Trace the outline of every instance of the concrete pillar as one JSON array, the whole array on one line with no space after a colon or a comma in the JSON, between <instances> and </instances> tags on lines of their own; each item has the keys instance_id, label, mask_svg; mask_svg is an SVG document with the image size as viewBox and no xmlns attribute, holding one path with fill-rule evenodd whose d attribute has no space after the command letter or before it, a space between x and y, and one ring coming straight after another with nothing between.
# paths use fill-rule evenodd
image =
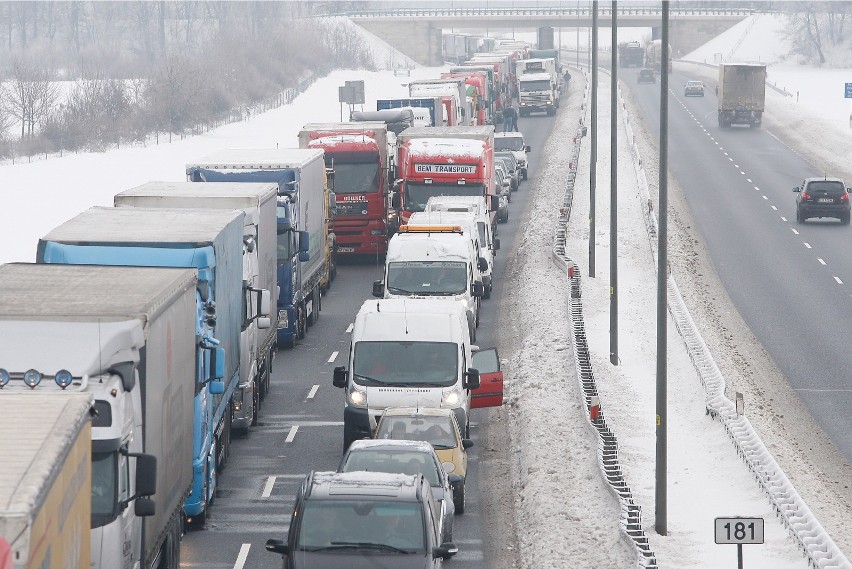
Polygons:
<instances>
[{"instance_id":1,"label":"concrete pillar","mask_svg":"<svg viewBox=\"0 0 852 569\"><path fill-rule=\"evenodd\" d=\"M537 31L537 43L538 49L554 49L554 31L552 27L540 27Z\"/></svg>"},{"instance_id":2,"label":"concrete pillar","mask_svg":"<svg viewBox=\"0 0 852 569\"><path fill-rule=\"evenodd\" d=\"M441 33L441 28L433 27L432 23L427 21L415 22L402 22L398 21L386 22L375 20L357 19L352 21L382 39L419 64L430 66L439 66L443 64Z\"/></svg>"}]
</instances>

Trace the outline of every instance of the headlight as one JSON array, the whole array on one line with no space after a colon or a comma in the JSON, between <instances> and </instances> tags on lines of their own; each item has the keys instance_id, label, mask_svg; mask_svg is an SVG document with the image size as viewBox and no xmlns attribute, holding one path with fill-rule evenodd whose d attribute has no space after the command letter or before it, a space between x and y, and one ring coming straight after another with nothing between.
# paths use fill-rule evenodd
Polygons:
<instances>
[{"instance_id":1,"label":"headlight","mask_svg":"<svg viewBox=\"0 0 852 569\"><path fill-rule=\"evenodd\" d=\"M455 389L444 393L442 397L441 405L449 407L455 407L459 405L461 398L459 391Z\"/></svg>"},{"instance_id":2,"label":"headlight","mask_svg":"<svg viewBox=\"0 0 852 569\"><path fill-rule=\"evenodd\" d=\"M353 387L348 394L348 399L350 404L354 406L364 406L366 403L366 392L360 390Z\"/></svg>"}]
</instances>

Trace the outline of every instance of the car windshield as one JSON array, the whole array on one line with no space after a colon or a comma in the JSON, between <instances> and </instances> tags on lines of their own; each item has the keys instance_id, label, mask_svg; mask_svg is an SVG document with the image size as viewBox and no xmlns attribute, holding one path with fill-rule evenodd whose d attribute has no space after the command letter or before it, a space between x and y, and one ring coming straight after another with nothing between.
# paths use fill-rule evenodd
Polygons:
<instances>
[{"instance_id":1,"label":"car windshield","mask_svg":"<svg viewBox=\"0 0 852 569\"><path fill-rule=\"evenodd\" d=\"M484 196L485 193L483 184L445 184L435 183L429 184L413 182L408 182L405 188L405 199L404 210L412 212L417 212L424 211L427 202L430 197L437 196Z\"/></svg>"},{"instance_id":2,"label":"car windshield","mask_svg":"<svg viewBox=\"0 0 852 569\"><path fill-rule=\"evenodd\" d=\"M421 505L415 502L398 502L369 499L357 500L306 500L299 522L295 550L310 552L331 552L349 549L363 549L388 554L421 552L425 550L425 533Z\"/></svg>"},{"instance_id":3,"label":"car windshield","mask_svg":"<svg viewBox=\"0 0 852 569\"><path fill-rule=\"evenodd\" d=\"M467 264L462 261L404 261L406 262L388 262L387 287L389 292L393 294L421 294L439 296L461 294L467 290Z\"/></svg>"},{"instance_id":4,"label":"car windshield","mask_svg":"<svg viewBox=\"0 0 852 569\"><path fill-rule=\"evenodd\" d=\"M421 415L407 416L394 415L383 417L376 430L375 438L381 439L428 441L436 450L450 449L458 446L456 430L452 417L448 415L437 416Z\"/></svg>"},{"instance_id":5,"label":"car windshield","mask_svg":"<svg viewBox=\"0 0 852 569\"><path fill-rule=\"evenodd\" d=\"M458 345L450 342L400 341L361 341L355 343L353 359L354 382L363 385L374 385L391 384L397 386L445 386L454 385L458 378Z\"/></svg>"},{"instance_id":6,"label":"car windshield","mask_svg":"<svg viewBox=\"0 0 852 569\"><path fill-rule=\"evenodd\" d=\"M520 151L524 149L523 138L518 136L509 136L507 137L502 136L498 137L495 137L495 150L503 150Z\"/></svg>"},{"instance_id":7,"label":"car windshield","mask_svg":"<svg viewBox=\"0 0 852 569\"><path fill-rule=\"evenodd\" d=\"M350 451L344 459L340 469L341 472L365 471L391 473L399 473L413 475L422 474L431 486L441 486L438 470L440 467L431 455L421 451L402 449L369 448Z\"/></svg>"}]
</instances>

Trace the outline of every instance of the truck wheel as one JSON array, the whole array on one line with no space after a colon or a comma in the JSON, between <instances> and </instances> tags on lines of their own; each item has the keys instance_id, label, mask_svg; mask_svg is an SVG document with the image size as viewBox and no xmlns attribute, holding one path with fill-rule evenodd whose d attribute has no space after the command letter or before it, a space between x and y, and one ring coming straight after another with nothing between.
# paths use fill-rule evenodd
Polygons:
<instances>
[{"instance_id":1,"label":"truck wheel","mask_svg":"<svg viewBox=\"0 0 852 569\"><path fill-rule=\"evenodd\" d=\"M307 326L313 326L319 318L320 302L320 298L321 294L318 286L312 291L311 295L312 303L311 302L312 307L311 314L307 318Z\"/></svg>"},{"instance_id":2,"label":"truck wheel","mask_svg":"<svg viewBox=\"0 0 852 569\"><path fill-rule=\"evenodd\" d=\"M299 306L299 310L297 312L296 337L299 340L304 339L306 332L307 323L306 320L306 307L304 303Z\"/></svg>"},{"instance_id":3,"label":"truck wheel","mask_svg":"<svg viewBox=\"0 0 852 569\"><path fill-rule=\"evenodd\" d=\"M256 426L258 422L258 416L259 414L260 402L259 383L260 382L256 381L256 388L253 393L253 411L251 423L251 426ZM248 429L245 430L248 431Z\"/></svg>"}]
</instances>

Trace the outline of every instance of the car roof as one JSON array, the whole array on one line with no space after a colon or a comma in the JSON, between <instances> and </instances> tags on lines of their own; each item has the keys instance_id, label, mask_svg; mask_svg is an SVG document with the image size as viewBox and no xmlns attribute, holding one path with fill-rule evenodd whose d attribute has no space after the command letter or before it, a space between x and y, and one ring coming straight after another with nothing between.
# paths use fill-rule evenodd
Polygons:
<instances>
[{"instance_id":1,"label":"car roof","mask_svg":"<svg viewBox=\"0 0 852 569\"><path fill-rule=\"evenodd\" d=\"M446 408L420 407L391 407L385 409L382 414L382 416L392 417L403 416L445 416L454 417L454 413L452 409Z\"/></svg>"},{"instance_id":2,"label":"car roof","mask_svg":"<svg viewBox=\"0 0 852 569\"><path fill-rule=\"evenodd\" d=\"M422 475L410 475L399 473L388 473L368 471L356 471L344 473L323 471L309 473L306 497L310 499L332 500L349 499L362 500L367 497L381 499L396 499L400 501L420 501L422 495L420 489L424 482Z\"/></svg>"},{"instance_id":3,"label":"car roof","mask_svg":"<svg viewBox=\"0 0 852 569\"><path fill-rule=\"evenodd\" d=\"M702 84L702 82L697 80L689 80L685 83L690 84Z\"/></svg>"},{"instance_id":4,"label":"car roof","mask_svg":"<svg viewBox=\"0 0 852 569\"><path fill-rule=\"evenodd\" d=\"M362 450L390 450L416 452L423 452L429 454L434 454L434 449L428 442L422 441L417 441L390 439L361 439L352 442L347 453L356 452Z\"/></svg>"},{"instance_id":5,"label":"car roof","mask_svg":"<svg viewBox=\"0 0 852 569\"><path fill-rule=\"evenodd\" d=\"M812 177L808 178L804 178L806 183L822 181L833 182L838 182L843 183L843 179L834 177Z\"/></svg>"}]
</instances>

